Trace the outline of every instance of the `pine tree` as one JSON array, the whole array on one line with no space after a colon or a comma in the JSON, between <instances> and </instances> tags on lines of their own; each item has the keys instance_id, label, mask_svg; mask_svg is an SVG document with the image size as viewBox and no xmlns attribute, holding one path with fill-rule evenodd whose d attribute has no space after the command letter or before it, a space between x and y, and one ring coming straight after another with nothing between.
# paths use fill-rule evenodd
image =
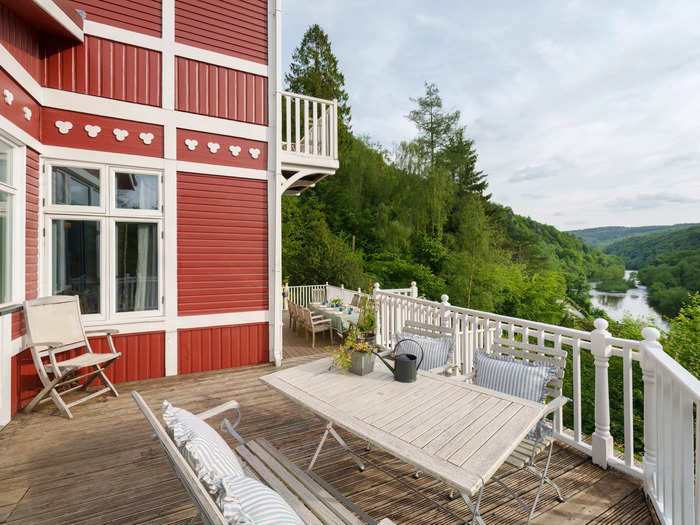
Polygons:
<instances>
[{"instance_id":1,"label":"pine tree","mask_svg":"<svg viewBox=\"0 0 700 525\"><path fill-rule=\"evenodd\" d=\"M485 195L488 184L486 179L487 175L482 171L476 169L476 164L478 159L478 155L474 147L473 140L465 137L465 128L461 127L456 129L450 138L441 156L441 162L458 184L461 192L465 194L470 193L477 194L489 201L491 194Z\"/></svg>"},{"instance_id":2,"label":"pine tree","mask_svg":"<svg viewBox=\"0 0 700 525\"><path fill-rule=\"evenodd\" d=\"M341 133L349 131L350 127L351 115L348 95L345 89L344 76L339 67L338 61L333 52L328 36L318 24L314 24L307 29L300 44L294 51L288 73L284 76L288 91L325 99L337 99Z\"/></svg>"}]
</instances>

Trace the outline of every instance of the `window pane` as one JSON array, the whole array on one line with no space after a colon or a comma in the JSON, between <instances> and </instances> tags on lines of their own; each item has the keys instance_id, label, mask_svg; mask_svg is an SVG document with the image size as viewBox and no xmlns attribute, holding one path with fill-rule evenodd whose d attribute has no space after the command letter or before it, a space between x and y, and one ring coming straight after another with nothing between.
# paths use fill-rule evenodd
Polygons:
<instances>
[{"instance_id":1,"label":"window pane","mask_svg":"<svg viewBox=\"0 0 700 525\"><path fill-rule=\"evenodd\" d=\"M79 295L82 314L92 314L100 312L101 285L100 280L100 225L99 221L75 220L60 220L54 219L52 223L52 295Z\"/></svg>"},{"instance_id":2,"label":"window pane","mask_svg":"<svg viewBox=\"0 0 700 525\"><path fill-rule=\"evenodd\" d=\"M0 191L0 303L9 302L11 298L12 252L12 196Z\"/></svg>"},{"instance_id":3,"label":"window pane","mask_svg":"<svg viewBox=\"0 0 700 525\"><path fill-rule=\"evenodd\" d=\"M52 188L53 192L52 199L53 204L80 206L100 206L100 173L98 169L75 168L61 167L52 167Z\"/></svg>"},{"instance_id":4,"label":"window pane","mask_svg":"<svg viewBox=\"0 0 700 525\"><path fill-rule=\"evenodd\" d=\"M116 262L116 283L117 287L116 306L117 312L152 310L158 309L158 250L157 223L116 222L117 237Z\"/></svg>"},{"instance_id":5,"label":"window pane","mask_svg":"<svg viewBox=\"0 0 700 525\"><path fill-rule=\"evenodd\" d=\"M124 209L137 209L156 210L158 207L158 176L123 172L119 172L115 174L116 180L116 207Z\"/></svg>"},{"instance_id":6,"label":"window pane","mask_svg":"<svg viewBox=\"0 0 700 525\"><path fill-rule=\"evenodd\" d=\"M0 182L8 184L11 184L11 172L9 162L9 149L0 144Z\"/></svg>"}]
</instances>

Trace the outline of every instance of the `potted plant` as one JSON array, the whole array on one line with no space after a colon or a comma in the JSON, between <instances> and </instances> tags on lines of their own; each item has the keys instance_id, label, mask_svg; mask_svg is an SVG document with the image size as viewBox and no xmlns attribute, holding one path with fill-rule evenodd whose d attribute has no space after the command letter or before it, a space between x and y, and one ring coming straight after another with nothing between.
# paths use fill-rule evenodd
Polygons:
<instances>
[{"instance_id":1,"label":"potted plant","mask_svg":"<svg viewBox=\"0 0 700 525\"><path fill-rule=\"evenodd\" d=\"M332 307L338 307L343 305L343 303L341 299L339 298L335 298L331 300L329 304Z\"/></svg>"},{"instance_id":2,"label":"potted plant","mask_svg":"<svg viewBox=\"0 0 700 525\"><path fill-rule=\"evenodd\" d=\"M373 346L363 338L359 337L359 332L352 328L346 335L344 343L338 347L330 349L330 355L333 366L341 370L346 374L348 370L358 375L365 375L373 371L375 355L371 353Z\"/></svg>"}]
</instances>

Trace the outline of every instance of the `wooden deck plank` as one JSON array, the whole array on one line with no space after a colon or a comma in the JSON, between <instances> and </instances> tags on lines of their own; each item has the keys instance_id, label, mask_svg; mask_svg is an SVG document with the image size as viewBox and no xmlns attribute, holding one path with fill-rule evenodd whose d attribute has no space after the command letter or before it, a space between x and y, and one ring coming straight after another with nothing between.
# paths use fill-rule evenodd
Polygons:
<instances>
[{"instance_id":1,"label":"wooden deck plank","mask_svg":"<svg viewBox=\"0 0 700 525\"><path fill-rule=\"evenodd\" d=\"M24 488L18 502L0 507L0 511L9 512L9 524L132 523L186 524L195 512L190 500L157 444L151 441L148 427L127 392L137 389L158 415L163 398L196 413L233 398L240 401L244 412L239 431L248 439L267 439L302 470L308 464L323 430L323 422L262 384L257 378L274 370L270 365L259 365L242 368L172 377L119 385L121 396L76 406L73 421L58 417L48 404L31 415L20 414L0 432L0 491L6 487ZM330 440L319 457L316 472L355 504L376 519L388 517L398 524L453 525L461 521L406 488L408 483L464 519L469 517L461 500L447 501L448 486L427 475L415 481L412 468L381 450L364 451L364 442L341 430L349 445L369 462L366 472L360 472L344 451ZM593 487L610 473L595 467L584 454L556 444L549 473L570 500L584 500L595 493ZM588 520L597 525L617 523L652 523L652 516L633 480L622 478L635 489ZM486 486L481 507L489 524L525 522L524 511L494 482ZM497 474L523 493L526 502L532 501L538 480L527 472L505 466ZM542 521L560 506L551 489L545 487L539 507ZM295 347L299 356L285 362L285 367L315 359L322 353L299 344ZM226 440L232 446L239 445L231 437Z\"/></svg>"}]
</instances>

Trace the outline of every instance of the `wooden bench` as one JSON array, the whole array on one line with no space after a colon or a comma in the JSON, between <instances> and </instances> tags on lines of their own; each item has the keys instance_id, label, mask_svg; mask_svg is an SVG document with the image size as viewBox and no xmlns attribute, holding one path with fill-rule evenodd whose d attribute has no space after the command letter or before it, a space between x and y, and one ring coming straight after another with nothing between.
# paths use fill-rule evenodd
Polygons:
<instances>
[{"instance_id":1,"label":"wooden bench","mask_svg":"<svg viewBox=\"0 0 700 525\"><path fill-rule=\"evenodd\" d=\"M242 460L246 474L259 480L277 492L294 510L305 523L313 525L360 525L364 524L377 525L377 523L315 474L301 469L295 465L277 449L264 439L246 442L234 449ZM195 473L170 437L161 423L145 402L138 392L132 392L132 397L155 433L178 477L191 497L204 524L209 525L228 525L218 507L199 481ZM216 408L203 413L204 419L221 413ZM387 519L383 519L378 525L394 525Z\"/></svg>"}]
</instances>

